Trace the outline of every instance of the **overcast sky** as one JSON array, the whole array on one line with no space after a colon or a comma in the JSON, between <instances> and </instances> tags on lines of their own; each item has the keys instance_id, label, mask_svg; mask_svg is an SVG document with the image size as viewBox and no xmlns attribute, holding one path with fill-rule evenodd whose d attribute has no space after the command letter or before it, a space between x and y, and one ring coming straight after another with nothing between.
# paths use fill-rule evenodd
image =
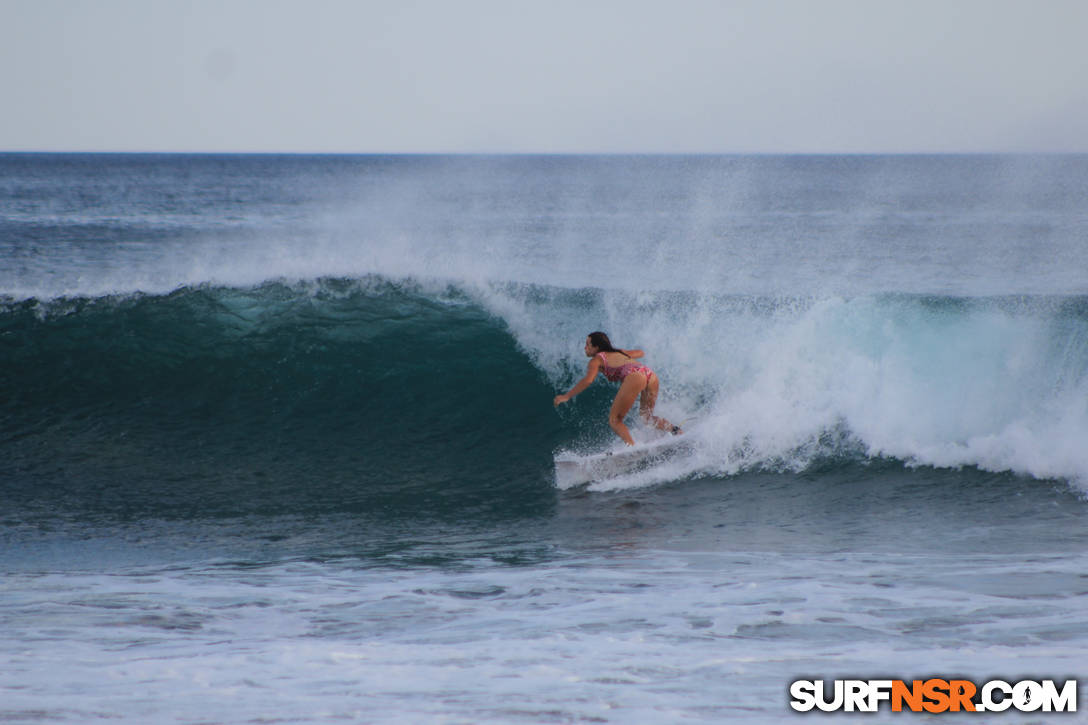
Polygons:
<instances>
[{"instance_id":1,"label":"overcast sky","mask_svg":"<svg viewBox=\"0 0 1088 725\"><path fill-rule=\"evenodd\" d=\"M381 1L359 0L0 0L0 150L100 150L347 152L817 152L1088 151L1088 0L752 0L543 0Z\"/></svg>"}]
</instances>

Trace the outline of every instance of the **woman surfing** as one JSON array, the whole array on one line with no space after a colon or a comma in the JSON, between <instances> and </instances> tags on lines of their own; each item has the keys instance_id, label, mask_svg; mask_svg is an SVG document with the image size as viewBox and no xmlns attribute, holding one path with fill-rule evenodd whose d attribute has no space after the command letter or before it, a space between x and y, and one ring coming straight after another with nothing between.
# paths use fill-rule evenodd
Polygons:
<instances>
[{"instance_id":1,"label":"woman surfing","mask_svg":"<svg viewBox=\"0 0 1088 725\"><path fill-rule=\"evenodd\" d=\"M608 380L621 383L609 414L609 425L627 445L634 445L634 440L623 421L638 397L640 401L640 416L645 423L654 425L658 429L678 434L683 431L665 419L652 415L659 389L659 378L650 368L634 361L644 355L643 350L625 350L614 348L606 334L598 331L587 336L584 351L589 360L586 375L567 393L556 396L552 402L555 406L568 401L591 385L598 374L603 373Z\"/></svg>"}]
</instances>

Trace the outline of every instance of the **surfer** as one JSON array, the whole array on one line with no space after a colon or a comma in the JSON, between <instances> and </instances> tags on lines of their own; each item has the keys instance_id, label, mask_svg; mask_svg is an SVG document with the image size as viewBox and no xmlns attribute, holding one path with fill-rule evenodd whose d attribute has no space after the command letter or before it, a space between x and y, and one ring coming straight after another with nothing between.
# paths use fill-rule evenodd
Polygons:
<instances>
[{"instance_id":1,"label":"surfer","mask_svg":"<svg viewBox=\"0 0 1088 725\"><path fill-rule=\"evenodd\" d=\"M636 400L640 398L640 416L645 423L676 435L682 433L681 427L671 424L668 420L652 415L659 389L659 378L650 368L634 361L644 355L643 350L625 350L614 348L606 334L598 331L587 336L584 351L589 360L586 374L571 390L554 398L553 403L556 407L574 397L592 384L598 373L603 373L608 380L621 383L609 414L609 425L627 445L634 445L634 440L623 421Z\"/></svg>"}]
</instances>

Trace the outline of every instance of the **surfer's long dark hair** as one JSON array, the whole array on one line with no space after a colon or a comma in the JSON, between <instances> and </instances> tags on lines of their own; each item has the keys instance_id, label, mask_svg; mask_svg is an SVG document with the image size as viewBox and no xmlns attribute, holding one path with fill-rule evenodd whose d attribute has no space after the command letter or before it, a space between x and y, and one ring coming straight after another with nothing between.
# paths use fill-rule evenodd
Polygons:
<instances>
[{"instance_id":1,"label":"surfer's long dark hair","mask_svg":"<svg viewBox=\"0 0 1088 725\"><path fill-rule=\"evenodd\" d=\"M605 332L595 331L588 335L590 344L597 348L600 352L617 352L629 357L623 350L614 347Z\"/></svg>"}]
</instances>

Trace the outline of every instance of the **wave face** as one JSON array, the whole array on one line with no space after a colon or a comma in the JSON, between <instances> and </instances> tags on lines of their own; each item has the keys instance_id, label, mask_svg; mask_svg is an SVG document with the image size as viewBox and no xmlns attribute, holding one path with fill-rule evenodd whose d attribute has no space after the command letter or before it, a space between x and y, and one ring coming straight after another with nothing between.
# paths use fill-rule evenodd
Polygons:
<instances>
[{"instance_id":1,"label":"wave face","mask_svg":"<svg viewBox=\"0 0 1088 725\"><path fill-rule=\"evenodd\" d=\"M548 482L541 483L559 427L548 411L551 390L497 321L459 296L424 296L406 288L377 280L328 280L306 285L271 284L241 289L214 288L183 289L168 295L9 301L0 312L0 332L4 353L3 438L0 478L25 501L61 501L61 507L139 514L217 516L269 511L427 509L457 511L500 504L507 514L547 502Z\"/></svg>"}]
</instances>

